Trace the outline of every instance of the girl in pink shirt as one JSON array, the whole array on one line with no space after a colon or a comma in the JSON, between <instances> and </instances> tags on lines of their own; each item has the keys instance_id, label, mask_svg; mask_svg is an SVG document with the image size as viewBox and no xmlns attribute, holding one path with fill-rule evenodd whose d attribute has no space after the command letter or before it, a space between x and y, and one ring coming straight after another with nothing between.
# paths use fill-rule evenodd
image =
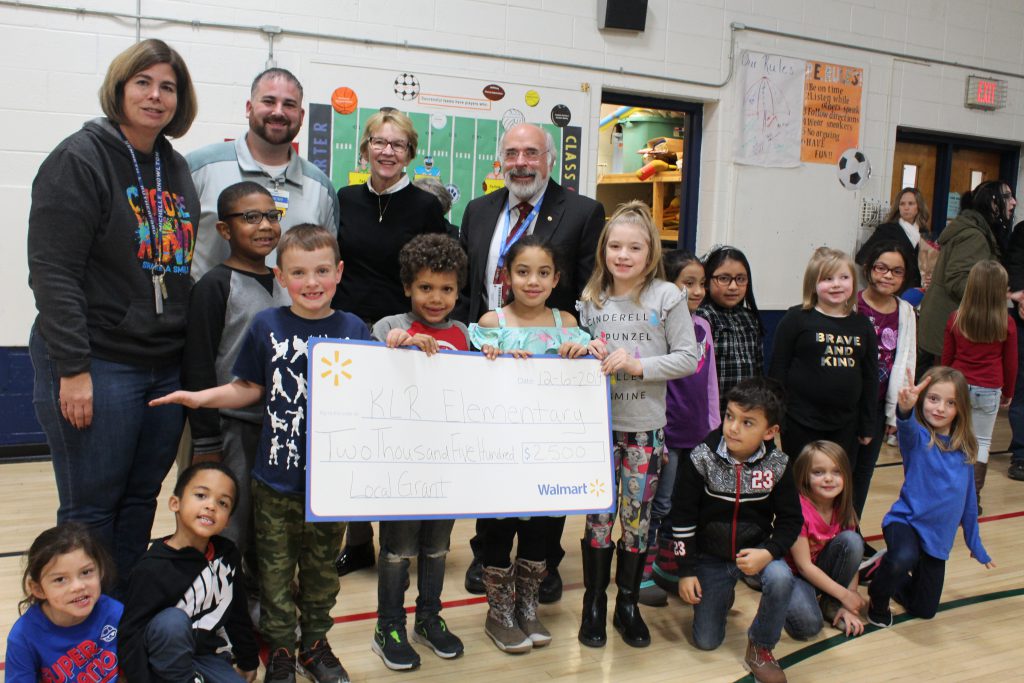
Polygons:
<instances>
[{"instance_id":1,"label":"girl in pink shirt","mask_svg":"<svg viewBox=\"0 0 1024 683\"><path fill-rule=\"evenodd\" d=\"M863 555L863 540L856 530L857 516L854 510L852 490L844 484L851 479L850 465L844 450L834 442L818 440L805 446L794 465L794 477L797 485L804 521L800 534L786 558L796 576L785 625L786 631L795 639L806 640L818 634L825 619L848 635L859 635L865 626L859 615L866 603L858 592L858 567Z\"/></svg>"}]
</instances>

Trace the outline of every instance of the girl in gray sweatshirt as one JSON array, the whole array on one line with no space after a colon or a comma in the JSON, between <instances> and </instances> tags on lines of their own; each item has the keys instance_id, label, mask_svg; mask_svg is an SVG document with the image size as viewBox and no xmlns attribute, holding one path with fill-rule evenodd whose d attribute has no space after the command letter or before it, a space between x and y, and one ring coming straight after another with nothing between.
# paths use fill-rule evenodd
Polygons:
<instances>
[{"instance_id":1,"label":"girl in gray sweatshirt","mask_svg":"<svg viewBox=\"0 0 1024 683\"><path fill-rule=\"evenodd\" d=\"M609 220L600 237L593 273L579 302L580 322L593 336L589 351L602 362L602 370L611 377L611 404L618 510L621 523L616 579L618 590L613 623L629 646L644 647L650 643L650 634L640 615L637 602L646 548L652 501L655 494L664 447L666 381L695 373L698 356L693 324L683 293L674 285L664 281L660 237L645 203L635 201L621 205ZM606 608L612 550L611 533L616 513L587 515L585 536L582 541L585 591L582 623L578 638L583 644L598 647L605 644Z\"/></svg>"}]
</instances>

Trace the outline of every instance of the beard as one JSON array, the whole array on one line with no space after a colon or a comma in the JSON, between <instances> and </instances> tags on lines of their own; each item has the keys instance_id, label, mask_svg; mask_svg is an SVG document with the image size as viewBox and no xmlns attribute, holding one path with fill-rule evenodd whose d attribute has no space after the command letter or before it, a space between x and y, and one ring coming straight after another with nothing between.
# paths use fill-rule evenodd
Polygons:
<instances>
[{"instance_id":1,"label":"beard","mask_svg":"<svg viewBox=\"0 0 1024 683\"><path fill-rule=\"evenodd\" d=\"M537 170L528 169L520 170L511 168L502 172L506 187L509 191L511 196L520 202L528 200L538 193L547 183L547 177ZM533 178L528 182L524 182L523 178ZM516 177L519 181L513 181Z\"/></svg>"},{"instance_id":2,"label":"beard","mask_svg":"<svg viewBox=\"0 0 1024 683\"><path fill-rule=\"evenodd\" d=\"M274 118L272 123L285 123L288 127L283 131L271 131L268 127L268 118L261 119L250 120L250 130L266 142L276 145L290 143L297 135L301 126L300 122L293 125L288 119L279 118Z\"/></svg>"}]
</instances>

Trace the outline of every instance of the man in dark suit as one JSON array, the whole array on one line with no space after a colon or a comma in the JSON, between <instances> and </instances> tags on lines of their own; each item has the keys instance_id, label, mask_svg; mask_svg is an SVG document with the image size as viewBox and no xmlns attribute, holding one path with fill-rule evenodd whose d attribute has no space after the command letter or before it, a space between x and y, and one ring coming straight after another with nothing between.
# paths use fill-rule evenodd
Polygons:
<instances>
[{"instance_id":1,"label":"man in dark suit","mask_svg":"<svg viewBox=\"0 0 1024 683\"><path fill-rule=\"evenodd\" d=\"M503 304L496 280L499 258L513 242L523 235L534 234L552 245L559 257L561 277L548 302L549 306L571 312L592 271L597 241L604 224L604 209L598 202L563 188L549 177L556 155L551 136L533 124L519 124L509 129L502 138L499 152L506 188L475 199L466 208L462 222L460 240L469 257L469 275L454 316L467 323L477 321L483 313Z\"/></svg>"},{"instance_id":2,"label":"man in dark suit","mask_svg":"<svg viewBox=\"0 0 1024 683\"><path fill-rule=\"evenodd\" d=\"M508 247L522 236L532 234L552 245L558 257L561 277L548 302L548 306L572 312L593 268L598 239L604 224L604 209L599 202L564 189L549 177L557 155L551 136L536 125L520 124L510 128L502 138L499 153L506 188L475 199L469 203L463 217L460 240L469 257L469 275L454 316L466 323L477 321L484 312L503 305L508 287L500 272L502 258ZM548 603L560 600L562 584L557 567L565 553L559 544L566 517L551 517L547 532L547 576L540 586L540 602ZM484 594L480 556L482 544L479 527L472 543L474 559L466 575L466 588L470 593Z\"/></svg>"}]
</instances>

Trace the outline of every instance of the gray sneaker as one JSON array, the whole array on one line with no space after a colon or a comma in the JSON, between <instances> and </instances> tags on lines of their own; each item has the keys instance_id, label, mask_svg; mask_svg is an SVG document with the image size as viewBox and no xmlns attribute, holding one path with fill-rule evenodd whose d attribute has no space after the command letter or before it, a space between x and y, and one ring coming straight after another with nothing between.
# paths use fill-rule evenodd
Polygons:
<instances>
[{"instance_id":1,"label":"gray sneaker","mask_svg":"<svg viewBox=\"0 0 1024 683\"><path fill-rule=\"evenodd\" d=\"M415 621L412 640L425 645L432 649L437 656L446 659L451 659L460 656L464 650L464 646L461 640L454 634L449 631L445 620L438 615L431 615Z\"/></svg>"},{"instance_id":2,"label":"gray sneaker","mask_svg":"<svg viewBox=\"0 0 1024 683\"><path fill-rule=\"evenodd\" d=\"M420 664L420 656L409 643L404 625L396 624L387 625L378 623L375 628L374 636L371 646L372 651L380 657L387 668L396 671L402 671L416 669Z\"/></svg>"},{"instance_id":3,"label":"gray sneaker","mask_svg":"<svg viewBox=\"0 0 1024 683\"><path fill-rule=\"evenodd\" d=\"M334 654L326 640L318 640L308 649L298 653L298 671L302 673L317 683L350 683L349 675Z\"/></svg>"}]
</instances>

